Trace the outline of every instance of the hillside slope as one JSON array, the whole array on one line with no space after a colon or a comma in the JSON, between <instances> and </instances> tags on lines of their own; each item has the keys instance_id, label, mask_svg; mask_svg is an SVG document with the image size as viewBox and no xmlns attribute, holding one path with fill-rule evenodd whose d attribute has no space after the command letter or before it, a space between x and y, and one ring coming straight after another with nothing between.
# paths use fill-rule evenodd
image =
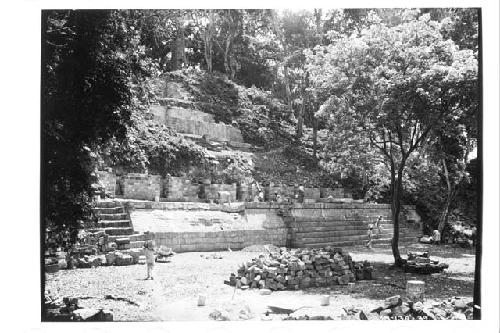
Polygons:
<instances>
[{"instance_id":1,"label":"hillside slope","mask_svg":"<svg viewBox=\"0 0 500 333\"><path fill-rule=\"evenodd\" d=\"M230 125L240 130L245 144L237 146L215 140L207 142L206 138L190 134L182 134L194 144L207 149L207 156L216 163L218 181L228 182L245 177L247 181L270 182L277 184L307 184L311 186L318 186L321 172L314 161L294 143L293 136L295 124L285 105L269 93L256 88L247 88L236 84L220 74L212 74L202 71L190 69L167 73L163 77L156 94L158 103L168 109L185 110L186 114L191 110L200 111L213 116L215 122Z\"/></svg>"}]
</instances>

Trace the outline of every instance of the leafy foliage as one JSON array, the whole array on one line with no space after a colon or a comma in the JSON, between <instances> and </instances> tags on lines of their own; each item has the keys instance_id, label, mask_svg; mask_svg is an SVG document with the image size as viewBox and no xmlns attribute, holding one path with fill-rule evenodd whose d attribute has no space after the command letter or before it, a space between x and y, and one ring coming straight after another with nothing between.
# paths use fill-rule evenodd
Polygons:
<instances>
[{"instance_id":1,"label":"leafy foliage","mask_svg":"<svg viewBox=\"0 0 500 333\"><path fill-rule=\"evenodd\" d=\"M129 105L131 96L127 78L133 70L134 62L123 57L121 50L128 45L130 41L108 33L117 22L110 11L83 11L43 11L42 16L43 27L42 62L42 158L41 162L44 173L42 180L42 216L46 225L70 229L74 238L78 227L78 220L89 216L88 201L92 191L92 173L95 163L94 148L116 135L118 139L124 136L130 117Z\"/></svg>"},{"instance_id":2,"label":"leafy foliage","mask_svg":"<svg viewBox=\"0 0 500 333\"><path fill-rule=\"evenodd\" d=\"M396 262L400 262L398 246L398 224L406 165L414 152L422 149L436 129L450 119L458 117L463 110L477 104L477 61L472 50L459 50L451 40L444 39L440 31L441 23L430 20L429 14L416 18L416 11L407 11L403 13L401 24L391 27L381 23L371 25L358 36L354 35L340 39L334 44L307 52L311 77L317 89L328 96L319 112L329 120L336 151L344 149L355 156L368 157L373 149L377 149L390 171L390 186L392 218L394 222L393 250ZM360 165L356 159L349 158L353 167Z\"/></svg>"}]
</instances>

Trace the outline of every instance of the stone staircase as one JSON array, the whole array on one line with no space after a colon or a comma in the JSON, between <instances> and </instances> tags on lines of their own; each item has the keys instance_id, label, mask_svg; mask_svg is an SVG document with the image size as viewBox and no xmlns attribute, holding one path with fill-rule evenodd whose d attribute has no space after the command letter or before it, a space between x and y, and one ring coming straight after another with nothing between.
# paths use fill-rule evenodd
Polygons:
<instances>
[{"instance_id":1,"label":"stone staircase","mask_svg":"<svg viewBox=\"0 0 500 333\"><path fill-rule=\"evenodd\" d=\"M101 201L96 203L94 211L99 218L97 223L97 227L108 235L109 235L108 240L112 242L119 238L130 238L130 248L141 248L146 240L150 239L149 235L137 233L134 229L129 214L123 204L117 201Z\"/></svg>"},{"instance_id":2,"label":"stone staircase","mask_svg":"<svg viewBox=\"0 0 500 333\"><path fill-rule=\"evenodd\" d=\"M286 224L288 225L290 236L290 246L299 248L314 247L366 245L368 226L371 222L359 219L341 219L333 217L304 217L284 216ZM415 241L420 234L417 227L412 226L405 222L400 222L400 243ZM377 235L376 229L374 232L375 236L373 240L373 244L390 244L393 233L393 225L390 223L381 224L381 232Z\"/></svg>"}]
</instances>

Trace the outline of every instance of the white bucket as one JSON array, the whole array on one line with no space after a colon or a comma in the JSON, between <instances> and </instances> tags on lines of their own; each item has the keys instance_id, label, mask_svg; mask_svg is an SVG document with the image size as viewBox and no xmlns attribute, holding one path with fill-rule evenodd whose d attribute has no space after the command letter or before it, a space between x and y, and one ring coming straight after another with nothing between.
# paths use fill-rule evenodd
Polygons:
<instances>
[{"instance_id":1,"label":"white bucket","mask_svg":"<svg viewBox=\"0 0 500 333\"><path fill-rule=\"evenodd\" d=\"M321 300L321 306L326 306L330 304L330 295L322 295Z\"/></svg>"},{"instance_id":2,"label":"white bucket","mask_svg":"<svg viewBox=\"0 0 500 333\"><path fill-rule=\"evenodd\" d=\"M204 295L199 295L198 302L197 306L198 305L199 306L205 306L206 302L206 296Z\"/></svg>"}]
</instances>

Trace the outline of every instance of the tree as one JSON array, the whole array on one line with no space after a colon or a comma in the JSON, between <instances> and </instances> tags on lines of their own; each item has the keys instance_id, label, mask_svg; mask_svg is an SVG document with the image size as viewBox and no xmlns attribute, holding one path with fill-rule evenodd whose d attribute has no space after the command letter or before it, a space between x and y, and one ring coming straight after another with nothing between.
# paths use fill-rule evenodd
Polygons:
<instances>
[{"instance_id":1,"label":"tree","mask_svg":"<svg viewBox=\"0 0 500 333\"><path fill-rule=\"evenodd\" d=\"M136 35L127 32L119 13L111 11L76 10L78 11L42 11L42 62L41 117L42 145L41 166L43 171L41 212L43 225L71 231L73 239L79 226L78 221L90 217L89 198L92 193L93 173L96 161L95 148L113 137L123 138L126 132L126 125L130 119L130 110L128 106L131 100L131 93L128 80L138 59L137 48L132 47L138 39Z\"/></svg>"},{"instance_id":2,"label":"tree","mask_svg":"<svg viewBox=\"0 0 500 333\"><path fill-rule=\"evenodd\" d=\"M182 10L176 10L177 15L174 16L174 27L175 31L174 34L174 38L171 45L171 69L175 71L175 70L182 69L183 65L187 65L187 61L185 51L186 46L185 43L185 37L184 24L185 26L184 11Z\"/></svg>"},{"instance_id":3,"label":"tree","mask_svg":"<svg viewBox=\"0 0 500 333\"><path fill-rule=\"evenodd\" d=\"M378 150L390 172L390 187L391 213L394 226L394 233L391 245L396 266L404 264L399 252L399 224L406 163L410 157L426 145L436 129L455 117L459 116L464 109L474 103L478 96L477 61L472 50L459 50L453 41L445 39L440 32L441 23L430 20L429 15L422 15L417 19L417 11L403 11L402 23L391 27L383 23L373 24L358 36L343 37L334 44L308 52L308 69L315 87L330 97L321 107L321 114L329 119L332 136L342 135L360 139L349 149L358 150L370 148ZM338 140L339 147L344 144Z\"/></svg>"}]
</instances>

